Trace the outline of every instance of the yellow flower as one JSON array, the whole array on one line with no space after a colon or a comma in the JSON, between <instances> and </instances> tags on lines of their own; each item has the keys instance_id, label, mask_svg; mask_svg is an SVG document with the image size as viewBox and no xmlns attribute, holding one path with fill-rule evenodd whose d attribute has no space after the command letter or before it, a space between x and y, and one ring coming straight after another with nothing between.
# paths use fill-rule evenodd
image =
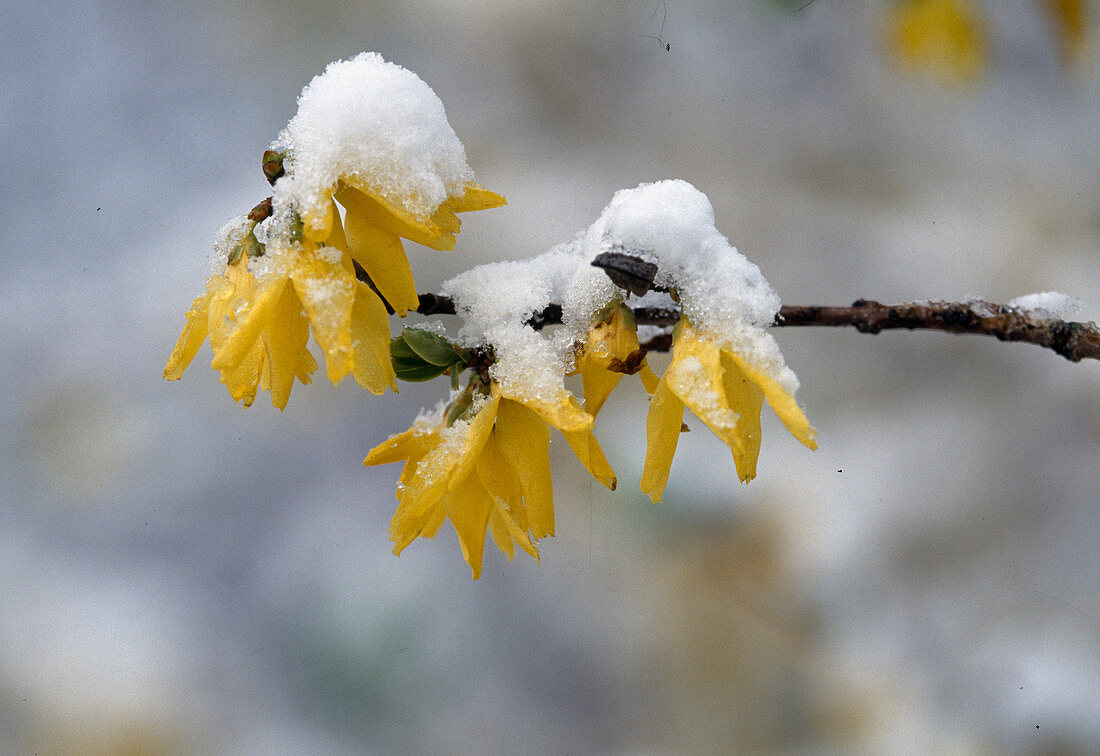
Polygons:
<instances>
[{"instance_id":1,"label":"yellow flower","mask_svg":"<svg viewBox=\"0 0 1100 756\"><path fill-rule=\"evenodd\" d=\"M682 320L674 341L672 361L653 394L647 420L647 449L640 489L658 503L666 484L681 429L685 405L731 448L739 478L745 483L755 477L761 440L760 413L765 399L794 437L811 449L816 449L815 432L791 395L776 379L752 366L734 351L721 347L705 338L686 321Z\"/></svg>"},{"instance_id":2,"label":"yellow flower","mask_svg":"<svg viewBox=\"0 0 1100 756\"><path fill-rule=\"evenodd\" d=\"M419 301L410 265L401 242L402 237L437 250L452 251L461 225L456 213L498 207L506 204L505 198L471 182L464 187L463 194L447 198L429 217L420 217L398 204L389 201L367 186L355 184L352 179L342 179L331 194L345 209L344 227L340 231L343 243L337 245L349 252L352 259L364 269L380 293L399 316L404 317L409 310L416 310ZM325 213L302 216L305 238L319 241L331 237L339 227L340 217L330 197Z\"/></svg>"},{"instance_id":3,"label":"yellow flower","mask_svg":"<svg viewBox=\"0 0 1100 756\"><path fill-rule=\"evenodd\" d=\"M633 313L623 303L616 303L610 308L610 313L598 318L598 322L589 330L586 341L577 359L577 372L581 373L585 410L595 417L611 392L624 374L639 374L648 393L652 394L659 380L649 367L639 344Z\"/></svg>"},{"instance_id":4,"label":"yellow flower","mask_svg":"<svg viewBox=\"0 0 1100 756\"><path fill-rule=\"evenodd\" d=\"M970 79L982 73L987 55L984 33L974 8L968 0L906 0L897 4L891 19L892 40L899 58L906 64L923 67L948 78Z\"/></svg>"},{"instance_id":5,"label":"yellow flower","mask_svg":"<svg viewBox=\"0 0 1100 756\"><path fill-rule=\"evenodd\" d=\"M505 205L505 198L471 182L465 186L462 195L447 198L430 216L421 218L367 189L340 181L334 191L327 192L324 213L301 218L303 242L272 241L256 266L269 269L258 277L249 272L249 257L243 253L222 273L210 277L205 295L194 300L184 329L163 373L167 380L179 379L208 335L215 355L212 366L219 371L233 398L250 407L258 388L271 389L273 406L284 409L295 377L306 384L317 365L306 347L311 325L314 338L325 353L328 377L335 383L351 372L362 387L376 394L397 386L390 359L388 318L385 305L372 288L357 280L355 263L365 271L378 291L401 317L420 303L400 236L440 250L453 250L460 223L455 213ZM339 200L345 209L344 222L334 200Z\"/></svg>"},{"instance_id":6,"label":"yellow flower","mask_svg":"<svg viewBox=\"0 0 1100 756\"><path fill-rule=\"evenodd\" d=\"M1092 42L1088 3L1084 0L1043 0L1054 25L1063 60L1067 65L1075 63L1087 64L1091 55Z\"/></svg>"},{"instance_id":7,"label":"yellow flower","mask_svg":"<svg viewBox=\"0 0 1100 756\"><path fill-rule=\"evenodd\" d=\"M396 390L396 381L390 360L388 318L384 305L370 288L357 280L349 254L342 249L342 232L338 221L332 225L327 247L312 242L271 250L251 264L268 268L258 277L249 272L250 258L243 254L208 281L206 294L193 302L186 324L165 369L164 378L172 380L180 377L208 335L214 355L212 367L220 372L232 396L249 407L255 397L257 387L271 390L273 406L285 408L295 377L305 384L317 364L305 346L310 332L325 353L328 377L335 382L352 372L360 385L374 393L382 393L387 386Z\"/></svg>"},{"instance_id":8,"label":"yellow flower","mask_svg":"<svg viewBox=\"0 0 1100 756\"><path fill-rule=\"evenodd\" d=\"M548 454L551 426L559 429L584 466L603 484L614 490L615 477L591 431L592 418L567 391L552 401L508 395L494 382L487 397L472 409L473 416L448 426L445 419L434 421L420 419L408 431L391 437L370 452L363 463L370 466L405 460L397 490L398 507L391 521L390 535L396 555L419 536L433 537L446 518L451 520L475 580L480 576L486 530L510 560L514 554L515 544L537 559L536 540L554 534L554 512Z\"/></svg>"}]
</instances>

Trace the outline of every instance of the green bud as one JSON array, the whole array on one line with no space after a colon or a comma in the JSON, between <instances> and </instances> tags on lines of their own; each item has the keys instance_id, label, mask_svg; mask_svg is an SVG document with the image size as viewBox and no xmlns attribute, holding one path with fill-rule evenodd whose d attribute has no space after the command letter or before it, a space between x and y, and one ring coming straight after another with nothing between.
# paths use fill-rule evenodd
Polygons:
<instances>
[{"instance_id":1,"label":"green bud","mask_svg":"<svg viewBox=\"0 0 1100 756\"><path fill-rule=\"evenodd\" d=\"M449 427L464 416L472 406L472 392L466 391L457 397L447 410L445 417L445 424Z\"/></svg>"},{"instance_id":2,"label":"green bud","mask_svg":"<svg viewBox=\"0 0 1100 756\"><path fill-rule=\"evenodd\" d=\"M624 323L627 327L633 330L637 330L637 325L635 316L632 310L624 304L620 302L619 305L619 310Z\"/></svg>"},{"instance_id":3,"label":"green bud","mask_svg":"<svg viewBox=\"0 0 1100 756\"><path fill-rule=\"evenodd\" d=\"M235 264L243 253L250 258L263 256L265 250L264 246L258 240L251 230L239 242L232 247L228 256L228 264Z\"/></svg>"},{"instance_id":4,"label":"green bud","mask_svg":"<svg viewBox=\"0 0 1100 756\"><path fill-rule=\"evenodd\" d=\"M597 311L592 318L592 322L593 326L602 324L609 321L618 303L617 299L612 301Z\"/></svg>"},{"instance_id":5,"label":"green bud","mask_svg":"<svg viewBox=\"0 0 1100 756\"><path fill-rule=\"evenodd\" d=\"M286 152L279 152L272 150L266 150L263 155L263 161L262 165L264 174L270 184L274 185L277 179L284 175L284 171L283 162L286 156Z\"/></svg>"}]
</instances>

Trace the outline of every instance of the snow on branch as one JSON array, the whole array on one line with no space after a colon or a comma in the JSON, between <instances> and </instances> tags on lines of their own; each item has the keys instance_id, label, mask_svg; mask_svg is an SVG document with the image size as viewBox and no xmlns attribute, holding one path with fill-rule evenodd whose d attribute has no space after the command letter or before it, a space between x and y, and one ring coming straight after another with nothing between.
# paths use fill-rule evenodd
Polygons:
<instances>
[{"instance_id":1,"label":"snow on branch","mask_svg":"<svg viewBox=\"0 0 1100 756\"><path fill-rule=\"evenodd\" d=\"M782 305L773 327L807 326L852 327L862 333L876 334L884 330L904 329L993 336L1002 341L1031 343L1051 350L1069 360L1100 359L1100 328L1096 323L1064 320L1049 310L1020 304L999 304L979 299L956 302L915 302L888 304L860 298L848 306ZM604 269L615 284L637 295L659 288L651 285L656 270L652 263L624 253L604 253L593 260L593 265ZM677 308L637 307L632 310L639 324L672 327L681 315ZM417 311L423 315L455 314L454 304L449 297L422 293ZM561 305L552 304L531 319L530 324L537 329L562 322ZM671 334L660 334L641 345L648 351L666 351L672 346Z\"/></svg>"}]
</instances>

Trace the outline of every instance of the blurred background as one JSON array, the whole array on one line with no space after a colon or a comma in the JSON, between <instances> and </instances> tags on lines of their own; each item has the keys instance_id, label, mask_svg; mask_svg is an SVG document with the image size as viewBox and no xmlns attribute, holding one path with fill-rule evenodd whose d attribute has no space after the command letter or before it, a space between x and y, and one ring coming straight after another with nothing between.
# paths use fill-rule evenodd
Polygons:
<instances>
[{"instance_id":1,"label":"blurred background","mask_svg":"<svg viewBox=\"0 0 1100 756\"><path fill-rule=\"evenodd\" d=\"M739 485L727 449L690 418L662 505L639 494L645 403L640 387L623 382L596 424L621 486L610 494L588 478L560 439L552 445L559 536L543 542L541 564L487 550L483 578L473 583L450 527L394 558L386 535L398 467L362 468L363 455L445 394L445 380L374 398L351 383L298 386L282 414L262 394L248 411L233 404L202 351L180 383L160 376L192 298L202 292L217 228L267 195L259 156L295 111L295 96L328 62L371 49L417 72L440 96L481 183L508 196L507 208L468 215L453 255L407 245L423 291L476 263L529 256L568 239L594 221L616 190L663 178L685 178L711 197L719 229L761 269L788 305L985 297L995 301L1052 289L1084 299L1083 320L1100 319L1100 94L1084 34L1056 26L1042 1L974 2L980 28L937 1L924 10L951 28L948 42L888 2L416 2L133 3L13 1L0 10L3 223L0 478L0 753L395 753L924 752L1056 754L1100 751L1100 364L1073 364L1034 346L931 333L780 329L775 335L803 385L798 398L820 435L817 453L802 449L766 409L759 478Z\"/></svg>"}]
</instances>

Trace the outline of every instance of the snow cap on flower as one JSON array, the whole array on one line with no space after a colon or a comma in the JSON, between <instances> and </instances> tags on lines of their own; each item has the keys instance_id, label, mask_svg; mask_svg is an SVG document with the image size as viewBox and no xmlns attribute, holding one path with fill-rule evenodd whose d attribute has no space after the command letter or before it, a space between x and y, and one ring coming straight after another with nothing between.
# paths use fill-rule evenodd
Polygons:
<instances>
[{"instance_id":1,"label":"snow cap on flower","mask_svg":"<svg viewBox=\"0 0 1100 756\"><path fill-rule=\"evenodd\" d=\"M287 151L286 174L276 184L274 196L276 208L294 206L305 220L323 217L329 210L329 198L339 178L419 216L430 216L448 197L461 196L465 186L474 179L463 146L447 120L442 102L429 86L413 72L385 60L377 53L362 53L350 60L333 62L301 92L298 111L272 147Z\"/></svg>"},{"instance_id":2,"label":"snow cap on flower","mask_svg":"<svg viewBox=\"0 0 1100 756\"><path fill-rule=\"evenodd\" d=\"M787 368L773 338L763 330L774 322L781 302L757 266L739 253L715 227L713 209L707 196L684 180L666 180L618 191L597 222L590 226L584 240L591 257L602 252L622 252L653 262L659 267L653 284L677 291L685 317L702 333L720 345L738 353L758 369L773 376L791 394L799 385L794 373Z\"/></svg>"}]
</instances>

